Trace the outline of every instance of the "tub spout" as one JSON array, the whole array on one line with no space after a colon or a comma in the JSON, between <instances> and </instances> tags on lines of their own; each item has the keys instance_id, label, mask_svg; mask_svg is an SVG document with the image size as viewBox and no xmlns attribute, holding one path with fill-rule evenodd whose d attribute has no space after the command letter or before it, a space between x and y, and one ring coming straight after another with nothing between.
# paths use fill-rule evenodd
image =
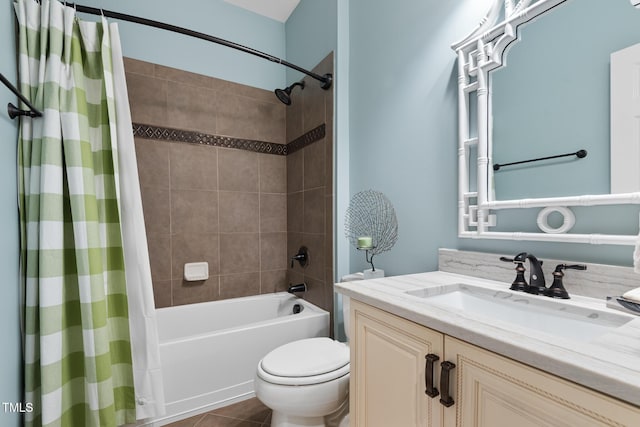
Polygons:
<instances>
[{"instance_id":1,"label":"tub spout","mask_svg":"<svg viewBox=\"0 0 640 427\"><path fill-rule=\"evenodd\" d=\"M291 285L289 286L288 291L290 293L306 292L307 291L307 287L306 283L299 283L301 284Z\"/></svg>"}]
</instances>

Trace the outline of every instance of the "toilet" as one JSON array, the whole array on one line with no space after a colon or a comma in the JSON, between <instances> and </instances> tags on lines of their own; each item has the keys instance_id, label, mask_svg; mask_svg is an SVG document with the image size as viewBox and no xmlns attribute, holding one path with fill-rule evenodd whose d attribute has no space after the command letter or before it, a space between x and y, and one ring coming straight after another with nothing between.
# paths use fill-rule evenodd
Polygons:
<instances>
[{"instance_id":1,"label":"toilet","mask_svg":"<svg viewBox=\"0 0 640 427\"><path fill-rule=\"evenodd\" d=\"M348 402L350 362L350 352L347 344L325 337L298 340L282 345L269 353L259 362L255 378L255 392L258 399L265 405L273 410L271 427L336 427L348 425ZM343 297L343 311L345 322L345 330L348 330L347 323L349 312L348 297Z\"/></svg>"}]
</instances>

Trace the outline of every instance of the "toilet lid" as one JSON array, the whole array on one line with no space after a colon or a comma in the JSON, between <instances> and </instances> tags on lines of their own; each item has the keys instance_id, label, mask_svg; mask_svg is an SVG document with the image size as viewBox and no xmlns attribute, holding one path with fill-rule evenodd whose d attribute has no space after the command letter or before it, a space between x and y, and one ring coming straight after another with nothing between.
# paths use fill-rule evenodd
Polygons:
<instances>
[{"instance_id":1,"label":"toilet lid","mask_svg":"<svg viewBox=\"0 0 640 427\"><path fill-rule=\"evenodd\" d=\"M343 368L349 364L349 346L325 337L299 340L280 346L265 356L261 363L262 370L271 375L281 377L307 377L325 374Z\"/></svg>"}]
</instances>

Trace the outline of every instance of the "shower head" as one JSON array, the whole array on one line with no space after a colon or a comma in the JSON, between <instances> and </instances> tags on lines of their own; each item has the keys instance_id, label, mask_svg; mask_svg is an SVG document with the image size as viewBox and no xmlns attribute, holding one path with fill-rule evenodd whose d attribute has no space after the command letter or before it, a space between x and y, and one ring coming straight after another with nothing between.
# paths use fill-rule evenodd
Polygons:
<instances>
[{"instance_id":1,"label":"shower head","mask_svg":"<svg viewBox=\"0 0 640 427\"><path fill-rule=\"evenodd\" d=\"M291 98L290 96L292 91L295 86L300 86L303 91L305 84L304 80L300 81L301 82L296 82L284 89L279 89L273 90L278 99L286 105L291 105Z\"/></svg>"}]
</instances>

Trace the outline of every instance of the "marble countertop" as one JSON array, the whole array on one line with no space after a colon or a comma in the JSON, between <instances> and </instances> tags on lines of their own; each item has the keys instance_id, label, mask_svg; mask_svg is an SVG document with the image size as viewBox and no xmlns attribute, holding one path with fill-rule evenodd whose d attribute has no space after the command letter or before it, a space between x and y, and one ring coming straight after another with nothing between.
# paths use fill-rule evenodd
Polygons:
<instances>
[{"instance_id":1,"label":"marble countertop","mask_svg":"<svg viewBox=\"0 0 640 427\"><path fill-rule=\"evenodd\" d=\"M337 292L443 333L625 401L640 407L640 317L629 315L607 308L605 301L573 295L570 300L555 300L547 297L524 294L547 309L588 313L593 310L589 317L625 317L628 322L590 340L574 339L540 331L533 327L522 326L489 316L475 315L467 311L448 308L418 296L421 292L435 292L444 286L463 284L475 286L498 292L504 297L523 295L509 290L510 284L451 273L437 271L433 272L340 283L334 284ZM531 325L537 320L532 316Z\"/></svg>"}]
</instances>

